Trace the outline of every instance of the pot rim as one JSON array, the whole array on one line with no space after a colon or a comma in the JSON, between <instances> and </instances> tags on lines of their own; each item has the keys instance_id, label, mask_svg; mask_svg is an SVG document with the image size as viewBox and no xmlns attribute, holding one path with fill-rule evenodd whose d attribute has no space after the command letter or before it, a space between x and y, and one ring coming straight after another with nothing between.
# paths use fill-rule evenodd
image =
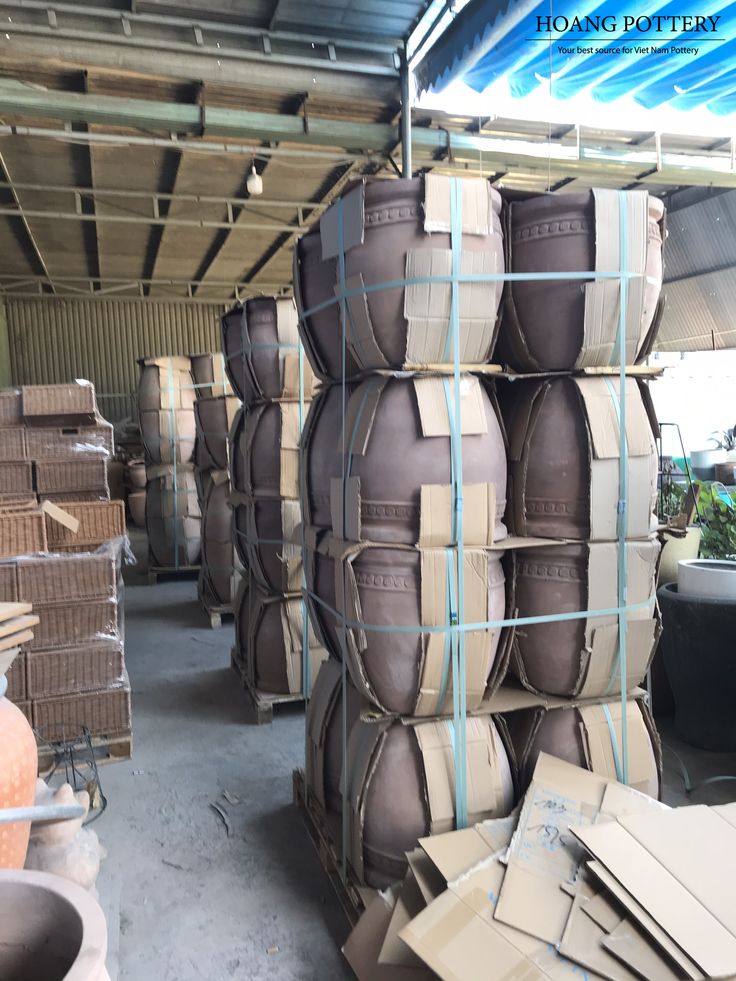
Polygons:
<instances>
[{"instance_id":1,"label":"pot rim","mask_svg":"<svg viewBox=\"0 0 736 981\"><path fill-rule=\"evenodd\" d=\"M79 950L72 966L64 977L64 981L89 981L97 976L105 968L108 942L106 919L98 903L90 894L75 883L49 873L24 870L0 870L0 885L5 883L26 885L53 894L74 908L80 918L82 929L82 936Z\"/></svg>"}]
</instances>

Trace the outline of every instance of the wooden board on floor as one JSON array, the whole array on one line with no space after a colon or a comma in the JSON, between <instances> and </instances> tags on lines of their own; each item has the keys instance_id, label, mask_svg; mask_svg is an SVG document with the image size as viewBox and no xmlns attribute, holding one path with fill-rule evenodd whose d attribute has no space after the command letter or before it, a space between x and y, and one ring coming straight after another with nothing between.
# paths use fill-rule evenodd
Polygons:
<instances>
[{"instance_id":1,"label":"wooden board on floor","mask_svg":"<svg viewBox=\"0 0 736 981\"><path fill-rule=\"evenodd\" d=\"M234 649L231 649L231 666L239 678L247 699L248 707L249 722L258 725L269 724L273 723L273 712L275 706L286 703L295 703L304 701L302 694L274 694L261 692L254 688L242 666L237 660Z\"/></svg>"},{"instance_id":2,"label":"wooden board on floor","mask_svg":"<svg viewBox=\"0 0 736 981\"><path fill-rule=\"evenodd\" d=\"M355 881L348 865L343 876L342 862L328 829L324 816L319 807L307 791L304 772L296 768L293 772L293 795L294 803L301 812L309 835L316 849L323 868L330 881L351 926L355 925L364 911L375 891L360 885Z\"/></svg>"},{"instance_id":3,"label":"wooden board on floor","mask_svg":"<svg viewBox=\"0 0 736 981\"><path fill-rule=\"evenodd\" d=\"M124 736L111 738L99 737L91 737L91 743L94 757L98 766L131 759L133 754L133 736L131 734ZM50 772L58 758L58 754L53 747L43 743L39 748L39 774L42 778ZM83 761L87 750L87 744L81 740L73 748Z\"/></svg>"},{"instance_id":4,"label":"wooden board on floor","mask_svg":"<svg viewBox=\"0 0 736 981\"><path fill-rule=\"evenodd\" d=\"M200 565L186 566L158 566L151 563L149 555L149 562L147 571L148 585L156 585L161 577L172 576L176 576L184 578L191 578L197 576L200 570Z\"/></svg>"}]
</instances>

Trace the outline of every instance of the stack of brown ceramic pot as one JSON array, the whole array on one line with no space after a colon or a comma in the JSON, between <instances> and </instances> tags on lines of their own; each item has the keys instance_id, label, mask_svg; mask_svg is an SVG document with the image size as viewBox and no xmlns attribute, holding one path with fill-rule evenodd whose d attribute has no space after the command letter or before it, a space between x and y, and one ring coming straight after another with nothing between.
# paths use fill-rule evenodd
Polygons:
<instances>
[{"instance_id":1,"label":"stack of brown ceramic pot","mask_svg":"<svg viewBox=\"0 0 736 981\"><path fill-rule=\"evenodd\" d=\"M227 374L234 390L243 403L230 432L230 501L233 516L232 533L235 549L244 569L236 592L234 666L252 692L268 696L301 697L304 688L303 665L304 640L308 625L300 592L302 580L301 525L298 485L299 437L312 395L314 376L303 358L296 323L296 310L292 298L259 297L238 305L221 319L222 344ZM310 650L315 670L323 655L312 633Z\"/></svg>"},{"instance_id":2,"label":"stack of brown ceramic pot","mask_svg":"<svg viewBox=\"0 0 736 981\"><path fill-rule=\"evenodd\" d=\"M241 403L233 393L225 371L224 359L220 352L192 355L191 359L196 395L194 407L196 427L195 462L195 478L202 517L201 533L202 537L201 564L198 583L199 598L207 612L224 613L232 610L237 582L235 574L236 559L232 538L232 515L229 503L229 433Z\"/></svg>"},{"instance_id":3,"label":"stack of brown ceramic pot","mask_svg":"<svg viewBox=\"0 0 736 981\"><path fill-rule=\"evenodd\" d=\"M417 837L451 829L455 823L455 774L451 639L442 629L459 619L480 624L505 616L505 593L500 544L505 536L506 456L494 391L480 367L492 358L501 281L460 284L461 376L456 387L448 313L452 287L435 279L451 271L451 227L459 239L462 272L503 274L504 259L499 196L485 181L429 178L361 183L351 187L296 246L294 278L302 338L313 368L326 384L312 402L303 437L302 474L306 587L314 629L331 656L317 678L307 717L307 780L311 802L325 814L338 855L343 843L355 880L379 888L401 877ZM483 703L500 680L504 667L498 630L482 629L465 634L467 687L460 695L469 711L480 713L466 724L469 821L507 814L513 805L512 775L505 742ZM453 520L452 455L455 399L460 398L462 425L456 439L461 449L466 525L461 549ZM464 610L460 614L454 594L461 559L466 585ZM382 289L379 284L404 280L411 284ZM343 311L335 300L343 285L346 296ZM462 202L462 216L453 202L456 189ZM347 700L343 729L343 674ZM361 720L361 705L373 718Z\"/></svg>"},{"instance_id":4,"label":"stack of brown ceramic pot","mask_svg":"<svg viewBox=\"0 0 736 981\"><path fill-rule=\"evenodd\" d=\"M193 462L196 430L194 409L195 391L190 359L186 357L158 357L141 359L138 398L139 423L145 452L146 474L145 522L149 541L149 565L156 568L177 570L197 564L200 554L200 508L198 503Z\"/></svg>"},{"instance_id":5,"label":"stack of brown ceramic pot","mask_svg":"<svg viewBox=\"0 0 736 981\"><path fill-rule=\"evenodd\" d=\"M659 744L651 716L634 691L646 675L660 630L655 591L659 545L655 535L657 480L656 421L645 382L629 375L622 394L619 373L619 282L614 279L560 281L515 281L508 284L498 351L510 367L526 377L505 379L498 389L508 442L509 464L506 522L512 534L533 539L565 539L565 544L545 543L513 549L506 571L510 605L520 618L619 608L619 579L627 579L626 674L629 770L644 778L652 795L658 794ZM517 628L512 643L511 670L527 689L547 697L545 705L514 714L509 723L524 784L529 780L540 750L596 770L603 756L616 760L616 775L622 776L622 739L621 664L617 612L604 616L551 621ZM544 194L512 202L506 211L511 272L620 271L622 261L640 275L627 281L625 365L639 363L651 349L659 320L664 213L661 202L643 192L592 191L574 194ZM621 402L625 402L628 465L626 502L620 503ZM624 507L626 570L622 569L618 543L618 516ZM626 248L618 243L622 209L628 230Z\"/></svg>"}]
</instances>

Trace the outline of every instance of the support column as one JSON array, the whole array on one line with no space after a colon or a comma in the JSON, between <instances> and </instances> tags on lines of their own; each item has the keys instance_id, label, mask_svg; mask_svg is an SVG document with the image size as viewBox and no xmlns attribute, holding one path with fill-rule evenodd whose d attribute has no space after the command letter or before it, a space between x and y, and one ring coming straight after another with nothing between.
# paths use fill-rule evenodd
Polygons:
<instances>
[{"instance_id":1,"label":"support column","mask_svg":"<svg viewBox=\"0 0 736 981\"><path fill-rule=\"evenodd\" d=\"M401 51L401 97L402 107L401 126L402 148L402 176L407 179L412 177L411 116L410 71L405 48Z\"/></svg>"}]
</instances>

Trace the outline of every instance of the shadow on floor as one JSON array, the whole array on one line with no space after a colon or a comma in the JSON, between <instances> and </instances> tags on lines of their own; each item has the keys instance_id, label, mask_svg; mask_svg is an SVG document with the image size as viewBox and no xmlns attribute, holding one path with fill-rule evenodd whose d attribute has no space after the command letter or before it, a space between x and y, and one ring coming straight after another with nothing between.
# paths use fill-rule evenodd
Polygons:
<instances>
[{"instance_id":1,"label":"shadow on floor","mask_svg":"<svg viewBox=\"0 0 736 981\"><path fill-rule=\"evenodd\" d=\"M244 696L230 667L208 670L199 670L196 675L171 676L145 685L145 697L150 711L155 711L158 715L179 718L196 718L200 720L212 720L218 723L244 725L246 713Z\"/></svg>"},{"instance_id":2,"label":"shadow on floor","mask_svg":"<svg viewBox=\"0 0 736 981\"><path fill-rule=\"evenodd\" d=\"M302 813L294 803L265 814L261 814L257 823L250 826L248 836L249 848L260 850L267 859L278 865L281 874L288 878L288 892L293 898L295 908L322 906L323 921L332 939L340 949L351 930L346 914L334 901L333 888L321 864L315 848L308 834Z\"/></svg>"},{"instance_id":3,"label":"shadow on floor","mask_svg":"<svg viewBox=\"0 0 736 981\"><path fill-rule=\"evenodd\" d=\"M212 630L209 624L209 619L197 598L195 594L178 601L166 602L149 606L137 606L135 618L137 623L148 621L158 621L159 629L173 628L200 629L207 628L215 639L222 631L223 637L229 625L227 620L220 629ZM151 585L150 590L155 591L157 587Z\"/></svg>"}]
</instances>

